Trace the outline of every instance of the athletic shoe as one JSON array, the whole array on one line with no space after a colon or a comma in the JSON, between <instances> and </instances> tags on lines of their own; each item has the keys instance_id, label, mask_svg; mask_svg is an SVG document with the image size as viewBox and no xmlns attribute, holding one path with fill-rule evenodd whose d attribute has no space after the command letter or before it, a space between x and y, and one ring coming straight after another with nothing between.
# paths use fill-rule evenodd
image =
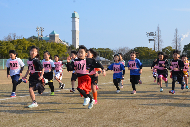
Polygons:
<instances>
[{"instance_id":1,"label":"athletic shoe","mask_svg":"<svg viewBox=\"0 0 190 127\"><path fill-rule=\"evenodd\" d=\"M54 92L50 92L52 93L49 95L53 96L54 94Z\"/></svg>"},{"instance_id":2,"label":"athletic shoe","mask_svg":"<svg viewBox=\"0 0 190 127\"><path fill-rule=\"evenodd\" d=\"M134 89L133 92L130 94L136 94L136 91Z\"/></svg>"},{"instance_id":3,"label":"athletic shoe","mask_svg":"<svg viewBox=\"0 0 190 127\"><path fill-rule=\"evenodd\" d=\"M142 82L143 81L139 80L139 84L142 84Z\"/></svg>"},{"instance_id":4,"label":"athletic shoe","mask_svg":"<svg viewBox=\"0 0 190 127\"><path fill-rule=\"evenodd\" d=\"M189 87L187 86L184 88L189 89Z\"/></svg>"},{"instance_id":5,"label":"athletic shoe","mask_svg":"<svg viewBox=\"0 0 190 127\"><path fill-rule=\"evenodd\" d=\"M169 91L169 93L175 94L175 92L176 91L173 90Z\"/></svg>"},{"instance_id":6,"label":"athletic shoe","mask_svg":"<svg viewBox=\"0 0 190 127\"><path fill-rule=\"evenodd\" d=\"M122 84L120 88L123 88L123 86Z\"/></svg>"},{"instance_id":7,"label":"athletic shoe","mask_svg":"<svg viewBox=\"0 0 190 127\"><path fill-rule=\"evenodd\" d=\"M160 92L163 92L163 88L160 88Z\"/></svg>"},{"instance_id":8,"label":"athletic shoe","mask_svg":"<svg viewBox=\"0 0 190 127\"><path fill-rule=\"evenodd\" d=\"M35 103L33 102L32 104L27 107L29 108L38 107L38 105L36 101Z\"/></svg>"},{"instance_id":9,"label":"athletic shoe","mask_svg":"<svg viewBox=\"0 0 190 127\"><path fill-rule=\"evenodd\" d=\"M22 78L22 82L27 83L27 80L24 78Z\"/></svg>"},{"instance_id":10,"label":"athletic shoe","mask_svg":"<svg viewBox=\"0 0 190 127\"><path fill-rule=\"evenodd\" d=\"M153 81L156 82L156 79Z\"/></svg>"},{"instance_id":11,"label":"athletic shoe","mask_svg":"<svg viewBox=\"0 0 190 127\"><path fill-rule=\"evenodd\" d=\"M120 91L121 90L117 90L116 93L119 93Z\"/></svg>"},{"instance_id":12,"label":"athletic shoe","mask_svg":"<svg viewBox=\"0 0 190 127\"><path fill-rule=\"evenodd\" d=\"M160 85L158 81L157 83L159 85Z\"/></svg>"},{"instance_id":13,"label":"athletic shoe","mask_svg":"<svg viewBox=\"0 0 190 127\"><path fill-rule=\"evenodd\" d=\"M83 99L85 100L84 101L83 106L88 105L90 101L90 98L88 97Z\"/></svg>"},{"instance_id":14,"label":"athletic shoe","mask_svg":"<svg viewBox=\"0 0 190 127\"><path fill-rule=\"evenodd\" d=\"M14 93L12 92L10 96L11 97L16 97L16 93Z\"/></svg>"},{"instance_id":15,"label":"athletic shoe","mask_svg":"<svg viewBox=\"0 0 190 127\"><path fill-rule=\"evenodd\" d=\"M89 103L88 109L91 109L92 108L94 103L95 103L95 102L94 98L91 103Z\"/></svg>"},{"instance_id":16,"label":"athletic shoe","mask_svg":"<svg viewBox=\"0 0 190 127\"><path fill-rule=\"evenodd\" d=\"M73 90L70 90L70 92L75 93L75 92L74 88Z\"/></svg>"},{"instance_id":17,"label":"athletic shoe","mask_svg":"<svg viewBox=\"0 0 190 127\"><path fill-rule=\"evenodd\" d=\"M183 90L184 89L184 85L181 85L181 89Z\"/></svg>"},{"instance_id":18,"label":"athletic shoe","mask_svg":"<svg viewBox=\"0 0 190 127\"><path fill-rule=\"evenodd\" d=\"M62 89L65 87L65 84L61 83L58 84L60 84L59 88Z\"/></svg>"},{"instance_id":19,"label":"athletic shoe","mask_svg":"<svg viewBox=\"0 0 190 127\"><path fill-rule=\"evenodd\" d=\"M97 104L97 100L95 100L94 104Z\"/></svg>"},{"instance_id":20,"label":"athletic shoe","mask_svg":"<svg viewBox=\"0 0 190 127\"><path fill-rule=\"evenodd\" d=\"M168 82L169 81L165 82L166 87L168 87Z\"/></svg>"},{"instance_id":21,"label":"athletic shoe","mask_svg":"<svg viewBox=\"0 0 190 127\"><path fill-rule=\"evenodd\" d=\"M96 86L96 90L99 90L99 88L97 84Z\"/></svg>"}]
</instances>

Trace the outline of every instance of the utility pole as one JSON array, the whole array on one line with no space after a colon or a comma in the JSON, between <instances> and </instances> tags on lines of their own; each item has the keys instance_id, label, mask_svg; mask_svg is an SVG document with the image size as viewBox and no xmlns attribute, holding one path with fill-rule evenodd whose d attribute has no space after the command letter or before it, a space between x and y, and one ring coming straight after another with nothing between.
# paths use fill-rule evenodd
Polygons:
<instances>
[{"instance_id":1,"label":"utility pole","mask_svg":"<svg viewBox=\"0 0 190 127\"><path fill-rule=\"evenodd\" d=\"M161 37L161 31L159 27L159 24L157 27L157 34L155 38L157 38L155 40L157 41L158 47L157 46L158 50L156 51L160 51L161 49L162 40Z\"/></svg>"}]
</instances>

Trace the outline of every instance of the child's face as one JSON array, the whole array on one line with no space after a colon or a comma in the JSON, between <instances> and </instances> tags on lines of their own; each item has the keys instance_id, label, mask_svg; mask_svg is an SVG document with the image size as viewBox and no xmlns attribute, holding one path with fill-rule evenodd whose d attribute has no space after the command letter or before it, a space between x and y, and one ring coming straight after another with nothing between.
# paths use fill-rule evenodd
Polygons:
<instances>
[{"instance_id":1,"label":"child's face","mask_svg":"<svg viewBox=\"0 0 190 127\"><path fill-rule=\"evenodd\" d=\"M35 58L37 56L38 52L36 48L34 48L30 50L30 55L31 59Z\"/></svg>"},{"instance_id":2,"label":"child's face","mask_svg":"<svg viewBox=\"0 0 190 127\"><path fill-rule=\"evenodd\" d=\"M45 60L49 60L50 55L47 54L49 53L44 53L44 58Z\"/></svg>"},{"instance_id":3,"label":"child's face","mask_svg":"<svg viewBox=\"0 0 190 127\"><path fill-rule=\"evenodd\" d=\"M54 56L55 63L56 62L58 62L59 58L56 56Z\"/></svg>"},{"instance_id":4,"label":"child's face","mask_svg":"<svg viewBox=\"0 0 190 127\"><path fill-rule=\"evenodd\" d=\"M76 57L77 56L73 53L71 53L70 57L72 58L70 59L75 59Z\"/></svg>"},{"instance_id":5,"label":"child's face","mask_svg":"<svg viewBox=\"0 0 190 127\"><path fill-rule=\"evenodd\" d=\"M86 59L84 58L88 55L87 54L84 49L79 49L78 53L78 57L81 59Z\"/></svg>"},{"instance_id":6,"label":"child's face","mask_svg":"<svg viewBox=\"0 0 190 127\"><path fill-rule=\"evenodd\" d=\"M15 59L16 58L16 54L10 53L9 54L9 55L11 59Z\"/></svg>"},{"instance_id":7,"label":"child's face","mask_svg":"<svg viewBox=\"0 0 190 127\"><path fill-rule=\"evenodd\" d=\"M173 55L174 60L176 60L181 56L179 54L175 53Z\"/></svg>"},{"instance_id":8,"label":"child's face","mask_svg":"<svg viewBox=\"0 0 190 127\"><path fill-rule=\"evenodd\" d=\"M120 54L119 56L120 60L123 60L122 56Z\"/></svg>"},{"instance_id":9,"label":"child's face","mask_svg":"<svg viewBox=\"0 0 190 127\"><path fill-rule=\"evenodd\" d=\"M93 54L89 51L87 53L87 58L93 58Z\"/></svg>"},{"instance_id":10,"label":"child's face","mask_svg":"<svg viewBox=\"0 0 190 127\"><path fill-rule=\"evenodd\" d=\"M134 60L136 58L136 54L131 53L130 56L131 60Z\"/></svg>"},{"instance_id":11,"label":"child's face","mask_svg":"<svg viewBox=\"0 0 190 127\"><path fill-rule=\"evenodd\" d=\"M164 58L164 55L161 55L160 53L159 58L161 60L165 59Z\"/></svg>"},{"instance_id":12,"label":"child's face","mask_svg":"<svg viewBox=\"0 0 190 127\"><path fill-rule=\"evenodd\" d=\"M182 57L182 61L185 62L187 61L187 57Z\"/></svg>"},{"instance_id":13,"label":"child's face","mask_svg":"<svg viewBox=\"0 0 190 127\"><path fill-rule=\"evenodd\" d=\"M115 56L114 59L115 62L118 62L119 60L119 56Z\"/></svg>"}]
</instances>

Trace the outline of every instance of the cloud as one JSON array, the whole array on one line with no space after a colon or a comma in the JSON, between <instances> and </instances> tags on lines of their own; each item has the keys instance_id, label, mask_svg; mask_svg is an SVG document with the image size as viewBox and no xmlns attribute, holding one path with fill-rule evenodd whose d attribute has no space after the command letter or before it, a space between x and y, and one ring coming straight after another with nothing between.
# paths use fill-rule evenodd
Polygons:
<instances>
[{"instance_id":1,"label":"cloud","mask_svg":"<svg viewBox=\"0 0 190 127\"><path fill-rule=\"evenodd\" d=\"M181 41L182 41L189 36L190 32L185 33L187 34L182 34L181 39L180 37Z\"/></svg>"},{"instance_id":2,"label":"cloud","mask_svg":"<svg viewBox=\"0 0 190 127\"><path fill-rule=\"evenodd\" d=\"M180 11L190 12L190 8L176 8L171 10Z\"/></svg>"}]
</instances>

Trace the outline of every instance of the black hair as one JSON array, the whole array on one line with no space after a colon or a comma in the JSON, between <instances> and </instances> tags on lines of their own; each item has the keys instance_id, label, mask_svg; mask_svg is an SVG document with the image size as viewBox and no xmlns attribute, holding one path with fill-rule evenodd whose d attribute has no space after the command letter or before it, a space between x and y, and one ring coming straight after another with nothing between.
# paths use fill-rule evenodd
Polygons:
<instances>
[{"instance_id":1,"label":"black hair","mask_svg":"<svg viewBox=\"0 0 190 127\"><path fill-rule=\"evenodd\" d=\"M49 56L50 55L49 51L45 50L47 51L44 51L44 55L46 52Z\"/></svg>"},{"instance_id":2,"label":"black hair","mask_svg":"<svg viewBox=\"0 0 190 127\"><path fill-rule=\"evenodd\" d=\"M71 51L71 53L75 54L76 55L77 55L77 51Z\"/></svg>"},{"instance_id":3,"label":"black hair","mask_svg":"<svg viewBox=\"0 0 190 127\"><path fill-rule=\"evenodd\" d=\"M181 59L183 57L187 57L187 55L186 54L182 54Z\"/></svg>"},{"instance_id":4,"label":"black hair","mask_svg":"<svg viewBox=\"0 0 190 127\"><path fill-rule=\"evenodd\" d=\"M59 55L53 55L55 56L53 57L57 56L59 59Z\"/></svg>"},{"instance_id":5,"label":"black hair","mask_svg":"<svg viewBox=\"0 0 190 127\"><path fill-rule=\"evenodd\" d=\"M17 56L17 54L15 50L9 50L9 54L12 53Z\"/></svg>"},{"instance_id":6,"label":"black hair","mask_svg":"<svg viewBox=\"0 0 190 127\"><path fill-rule=\"evenodd\" d=\"M117 61L120 61L120 57L118 56L121 54L115 54L114 57L117 56L119 57L119 60ZM115 63L115 60L114 61Z\"/></svg>"},{"instance_id":7,"label":"black hair","mask_svg":"<svg viewBox=\"0 0 190 127\"><path fill-rule=\"evenodd\" d=\"M86 52L87 52L87 48L83 45L81 45L80 44L79 49L84 49L85 51Z\"/></svg>"},{"instance_id":8,"label":"black hair","mask_svg":"<svg viewBox=\"0 0 190 127\"><path fill-rule=\"evenodd\" d=\"M117 53L122 57L123 59L123 54L122 53Z\"/></svg>"},{"instance_id":9,"label":"black hair","mask_svg":"<svg viewBox=\"0 0 190 127\"><path fill-rule=\"evenodd\" d=\"M35 58L41 59L38 57L40 57L39 52L39 48L33 45L32 47L31 45L30 51L35 48L37 50L37 54Z\"/></svg>"},{"instance_id":10,"label":"black hair","mask_svg":"<svg viewBox=\"0 0 190 127\"><path fill-rule=\"evenodd\" d=\"M93 55L94 60L98 55L96 51L91 48L87 51L90 51Z\"/></svg>"},{"instance_id":11,"label":"black hair","mask_svg":"<svg viewBox=\"0 0 190 127\"><path fill-rule=\"evenodd\" d=\"M136 55L139 54L139 53L135 51L131 51L130 53L131 55L131 53Z\"/></svg>"},{"instance_id":12,"label":"black hair","mask_svg":"<svg viewBox=\"0 0 190 127\"><path fill-rule=\"evenodd\" d=\"M163 55L165 57L163 58L164 60L168 58L168 54L167 56L164 52L160 52L159 51L158 56L161 55Z\"/></svg>"},{"instance_id":13,"label":"black hair","mask_svg":"<svg viewBox=\"0 0 190 127\"><path fill-rule=\"evenodd\" d=\"M174 50L173 53L174 54L175 53L179 54L179 51L178 50Z\"/></svg>"}]
</instances>

